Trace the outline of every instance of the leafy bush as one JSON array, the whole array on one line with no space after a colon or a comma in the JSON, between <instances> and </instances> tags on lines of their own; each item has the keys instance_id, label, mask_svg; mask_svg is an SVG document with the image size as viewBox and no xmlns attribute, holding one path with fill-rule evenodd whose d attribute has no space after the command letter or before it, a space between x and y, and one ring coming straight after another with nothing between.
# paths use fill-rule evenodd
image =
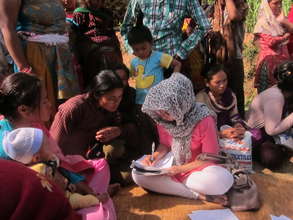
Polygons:
<instances>
[{"instance_id":1,"label":"leafy bush","mask_svg":"<svg viewBox=\"0 0 293 220\"><path fill-rule=\"evenodd\" d=\"M249 9L246 21L246 29L249 33L253 32L254 27L256 23L258 12L259 7L261 3L261 0L247 0L249 7ZM286 15L287 15L289 11L292 4L291 0L284 0L282 1L283 5L283 9Z\"/></svg>"}]
</instances>

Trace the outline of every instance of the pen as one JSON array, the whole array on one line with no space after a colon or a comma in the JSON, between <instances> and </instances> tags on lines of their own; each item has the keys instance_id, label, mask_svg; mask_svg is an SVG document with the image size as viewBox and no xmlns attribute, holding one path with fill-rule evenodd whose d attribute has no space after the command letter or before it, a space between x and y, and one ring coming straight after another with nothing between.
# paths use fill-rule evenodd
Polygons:
<instances>
[{"instance_id":1,"label":"pen","mask_svg":"<svg viewBox=\"0 0 293 220\"><path fill-rule=\"evenodd\" d=\"M155 148L155 144L153 141L152 146L151 160L153 163L154 160L154 156Z\"/></svg>"}]
</instances>

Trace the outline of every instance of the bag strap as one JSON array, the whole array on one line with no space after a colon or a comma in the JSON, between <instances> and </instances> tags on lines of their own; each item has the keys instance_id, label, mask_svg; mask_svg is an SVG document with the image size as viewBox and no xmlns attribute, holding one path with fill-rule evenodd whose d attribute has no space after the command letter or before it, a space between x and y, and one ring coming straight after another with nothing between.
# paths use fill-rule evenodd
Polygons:
<instances>
[{"instance_id":1,"label":"bag strap","mask_svg":"<svg viewBox=\"0 0 293 220\"><path fill-rule=\"evenodd\" d=\"M223 156L215 154L207 153L201 153L201 154L197 156L198 161L199 160L206 161L213 161L219 163L225 163L225 162L227 158Z\"/></svg>"},{"instance_id":2,"label":"bag strap","mask_svg":"<svg viewBox=\"0 0 293 220\"><path fill-rule=\"evenodd\" d=\"M232 172L234 170L239 170L239 163L235 160L233 156L222 151L220 151L219 154L207 153L202 153L197 156L198 161L199 160L206 161L212 161L218 164L222 165L226 168Z\"/></svg>"}]
</instances>

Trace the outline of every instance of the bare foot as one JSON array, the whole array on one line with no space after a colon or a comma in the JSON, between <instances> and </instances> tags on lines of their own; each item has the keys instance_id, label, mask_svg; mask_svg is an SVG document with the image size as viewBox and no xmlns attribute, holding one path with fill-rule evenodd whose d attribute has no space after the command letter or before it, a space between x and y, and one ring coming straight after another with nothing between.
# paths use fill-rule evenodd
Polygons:
<instances>
[{"instance_id":1,"label":"bare foot","mask_svg":"<svg viewBox=\"0 0 293 220\"><path fill-rule=\"evenodd\" d=\"M118 183L113 183L115 184L110 184L107 191L108 191L109 196L112 197L116 194L117 194L121 187L122 186Z\"/></svg>"},{"instance_id":2,"label":"bare foot","mask_svg":"<svg viewBox=\"0 0 293 220\"><path fill-rule=\"evenodd\" d=\"M224 206L228 205L228 197L225 195L200 195L199 198L205 201L210 202L216 203L221 205Z\"/></svg>"}]
</instances>

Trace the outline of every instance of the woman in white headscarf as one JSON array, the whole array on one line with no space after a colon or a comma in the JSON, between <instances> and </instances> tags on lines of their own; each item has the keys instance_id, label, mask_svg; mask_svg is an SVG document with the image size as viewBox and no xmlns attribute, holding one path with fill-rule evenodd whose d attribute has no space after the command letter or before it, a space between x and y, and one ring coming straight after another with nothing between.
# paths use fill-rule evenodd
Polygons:
<instances>
[{"instance_id":1,"label":"woman in white headscarf","mask_svg":"<svg viewBox=\"0 0 293 220\"><path fill-rule=\"evenodd\" d=\"M147 155L143 161L144 164L151 166L163 158L168 156L171 151L175 161L175 164L166 170L166 175L152 176L147 176L141 175L134 170L132 174L135 183L142 187L155 192L195 199L201 199L226 204L227 198L223 194L227 192L233 183L233 177L226 169L208 162L199 161L195 158L202 152L213 153L218 153L219 147L217 139L217 134L214 115L204 104L195 102L195 97L191 81L179 73L174 73L170 78L163 81L151 89L148 94L141 110L146 113L156 121L160 139L160 143L152 159L151 155Z\"/></svg>"},{"instance_id":2,"label":"woman in white headscarf","mask_svg":"<svg viewBox=\"0 0 293 220\"><path fill-rule=\"evenodd\" d=\"M259 93L277 83L276 79L274 78L273 74L275 67L285 61L290 59L287 45L290 35L282 26L280 22L280 18L284 17L282 10L282 0L263 0L260 7L257 22L254 30L255 40L259 48L259 53L256 70L255 80L254 85L257 89Z\"/></svg>"}]
</instances>

